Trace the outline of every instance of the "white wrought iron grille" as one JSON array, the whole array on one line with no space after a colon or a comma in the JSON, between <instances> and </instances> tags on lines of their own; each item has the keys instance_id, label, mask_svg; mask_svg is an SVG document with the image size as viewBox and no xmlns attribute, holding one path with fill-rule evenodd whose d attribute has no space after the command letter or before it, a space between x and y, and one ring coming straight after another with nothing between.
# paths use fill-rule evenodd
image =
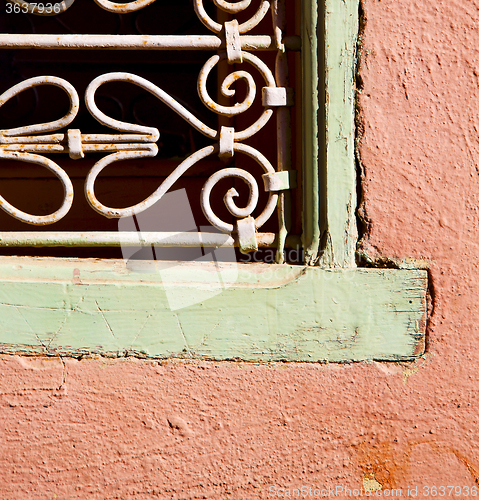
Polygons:
<instances>
[{"instance_id":1,"label":"white wrought iron grille","mask_svg":"<svg viewBox=\"0 0 479 500\"><path fill-rule=\"evenodd\" d=\"M294 36L286 37L286 0L258 0L256 12L249 18L240 22L234 17L250 8L253 0L242 0L234 3L223 0L211 0L220 15L215 19L208 13L202 0L193 0L194 12L212 34L198 35L13 34L0 34L0 49L30 49L142 51L216 51L205 62L197 77L197 90L202 103L210 111L221 117L216 128L209 125L161 88L161 82L155 82L136 74L118 71L101 74L88 84L84 98L84 104L93 118L102 125L114 130L114 133L93 133L75 128L67 128L74 120L83 104L74 86L64 78L45 75L29 77L0 94L0 108L25 90L43 86L55 86L63 90L69 98L69 110L62 118L47 122L0 130L0 159L38 165L50 171L62 185L63 194L60 208L46 215L35 215L21 210L0 194L0 209L23 223L35 226L53 225L65 217L72 207L74 192L72 181L66 171L51 157L53 153L67 153L71 159L80 161L90 153L109 153L96 162L86 175L83 191L89 206L101 216L112 219L138 215L156 204L190 168L203 159L217 155L225 163L205 181L200 194L200 205L208 223L221 232L205 233L142 231L141 243L145 245L166 246L236 246L244 253L256 250L260 247L276 247L276 262L282 263L290 224L290 190L297 185L291 159L291 112L294 96L289 84L288 50L299 50L300 40ZM209 144L195 151L179 163L154 192L138 203L120 209L102 203L96 193L97 178L105 168L123 161L156 157L161 133L158 128L123 121L107 115L97 106L96 93L101 87L111 82L127 82L151 94L209 140ZM0 231L0 246L138 246L137 233L106 231ZM247 204L241 207L235 202L239 192L233 187L228 190L223 199L232 220L226 220L216 214L211 202L213 188L225 178L238 179L248 186ZM37 3L11 0L6 3L5 16L23 12L40 16L55 16L67 11L76 0L67 0L57 3ZM245 96L240 102L223 104L209 94L208 83L212 70L225 62L233 68L219 84L222 97L232 99L235 95L235 82L242 80L246 86ZM276 120L276 164L271 163L258 149L246 143L275 116ZM118 14L136 12L152 4L156 0L137 0L119 4L106 0L93 0L105 11ZM263 185L259 185L251 173L228 162L237 155L245 155L253 159L262 172ZM261 114L251 123L237 130L230 120L247 112L259 99L262 107ZM272 22L272 35L250 34L266 18ZM262 51L275 52L275 71L271 70L260 58ZM262 232L261 227L276 214L278 232ZM262 78L260 90L247 65L253 67ZM258 204L261 189L266 195L266 201L259 211ZM289 241L296 245L298 238L291 236ZM218 22L222 17L230 20Z\"/></svg>"}]
</instances>

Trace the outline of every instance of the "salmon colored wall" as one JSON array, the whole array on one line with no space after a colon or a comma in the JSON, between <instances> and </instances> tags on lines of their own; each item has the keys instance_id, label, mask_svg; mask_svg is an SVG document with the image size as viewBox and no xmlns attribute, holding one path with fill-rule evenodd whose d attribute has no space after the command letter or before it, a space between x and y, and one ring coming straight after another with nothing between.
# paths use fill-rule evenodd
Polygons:
<instances>
[{"instance_id":1,"label":"salmon colored wall","mask_svg":"<svg viewBox=\"0 0 479 500\"><path fill-rule=\"evenodd\" d=\"M425 486L472 487L479 482L478 421L479 417L477 332L479 321L477 300L479 223L479 55L478 0L365 0L366 23L361 74L365 85L360 100L363 135L359 148L363 167L364 214L369 225L362 245L372 257L423 259L430 266L434 307L429 321L427 353L414 364L366 363L339 365L216 363L189 361L150 362L141 360L0 358L0 499L108 499L112 498L233 499L278 498L279 488L329 488L336 494L339 488L402 488L402 497L417 486L418 498L424 498Z\"/></svg>"}]
</instances>

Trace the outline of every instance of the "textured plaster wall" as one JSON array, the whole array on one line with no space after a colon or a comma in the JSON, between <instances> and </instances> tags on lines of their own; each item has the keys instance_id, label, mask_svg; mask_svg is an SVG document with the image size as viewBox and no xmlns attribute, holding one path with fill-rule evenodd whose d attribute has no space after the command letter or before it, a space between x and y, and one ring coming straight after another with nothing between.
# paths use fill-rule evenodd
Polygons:
<instances>
[{"instance_id":1,"label":"textured plaster wall","mask_svg":"<svg viewBox=\"0 0 479 500\"><path fill-rule=\"evenodd\" d=\"M419 499L424 485L471 487L479 481L478 418L478 366L477 333L479 313L477 302L478 260L479 69L478 0L365 0L364 7L366 20L362 66L363 90L360 100L363 134L359 149L363 167L364 213L370 227L362 245L373 258L381 257L422 259L430 266L435 308L429 322L427 355L411 365L364 363L349 365L319 365L223 363L88 359L84 361L6 357L0 358L0 499L88 498L269 499L268 487L362 487L403 488L403 498L409 488L418 487Z\"/></svg>"}]
</instances>

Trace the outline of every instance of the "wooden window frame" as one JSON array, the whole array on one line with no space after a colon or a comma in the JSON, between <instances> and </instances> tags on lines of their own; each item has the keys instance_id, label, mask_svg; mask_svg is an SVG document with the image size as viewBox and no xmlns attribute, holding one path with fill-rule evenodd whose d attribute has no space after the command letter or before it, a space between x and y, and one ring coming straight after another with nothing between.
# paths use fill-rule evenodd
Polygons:
<instances>
[{"instance_id":1,"label":"wooden window frame","mask_svg":"<svg viewBox=\"0 0 479 500\"><path fill-rule=\"evenodd\" d=\"M306 258L305 265L247 264L221 265L226 277L231 270L231 283L215 296L178 310L170 310L166 288L192 303L206 288L214 286L212 277L216 268L195 262L181 263L172 268L175 278L165 285L158 272L130 273L122 260L110 260L12 257L0 257L0 349L2 353L81 356L94 353L111 356L135 355L142 357L189 357L220 360L235 359L250 361L313 361L336 362L371 360L397 361L414 359L423 353L425 341L427 272L419 269L377 269L356 267L356 183L354 113L359 0L302 0L302 11L303 207L303 246Z\"/></svg>"}]
</instances>

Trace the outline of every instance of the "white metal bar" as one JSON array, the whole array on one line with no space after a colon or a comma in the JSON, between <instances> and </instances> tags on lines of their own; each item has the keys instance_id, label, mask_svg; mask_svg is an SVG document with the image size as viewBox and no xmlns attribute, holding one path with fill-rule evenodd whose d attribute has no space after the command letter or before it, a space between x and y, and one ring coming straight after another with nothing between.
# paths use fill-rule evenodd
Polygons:
<instances>
[{"instance_id":1,"label":"white metal bar","mask_svg":"<svg viewBox=\"0 0 479 500\"><path fill-rule=\"evenodd\" d=\"M225 42L221 37L213 35L99 35L84 34L78 35L15 34L0 34L0 49L47 49L102 50L212 50L225 49ZM267 35L240 35L241 48L245 50L276 50L276 44L273 38ZM290 50L300 50L300 37L293 36L284 38L285 46Z\"/></svg>"},{"instance_id":2,"label":"white metal bar","mask_svg":"<svg viewBox=\"0 0 479 500\"><path fill-rule=\"evenodd\" d=\"M283 88L289 88L288 54L281 48L282 33L285 32L287 19L285 1L273 0L273 19L276 38L276 43L279 45L275 63L275 74L277 85ZM288 106L278 107L276 114L277 126L277 168L278 172L289 171L292 165L291 142L291 112ZM278 223L279 227L278 236L278 243L276 259L276 263L281 264L284 259L284 247L287 235L291 227L291 192L287 190L279 193L278 204Z\"/></svg>"},{"instance_id":3,"label":"white metal bar","mask_svg":"<svg viewBox=\"0 0 479 500\"><path fill-rule=\"evenodd\" d=\"M222 233L166 232L62 232L49 232L28 231L24 232L0 232L0 247L38 247L49 246L72 247L133 247L154 245L160 247L203 247L229 247L238 246L237 242L231 235ZM257 239L259 247L276 247L276 233L257 233ZM300 236L291 236L288 240L289 246L296 247L300 241Z\"/></svg>"}]
</instances>

